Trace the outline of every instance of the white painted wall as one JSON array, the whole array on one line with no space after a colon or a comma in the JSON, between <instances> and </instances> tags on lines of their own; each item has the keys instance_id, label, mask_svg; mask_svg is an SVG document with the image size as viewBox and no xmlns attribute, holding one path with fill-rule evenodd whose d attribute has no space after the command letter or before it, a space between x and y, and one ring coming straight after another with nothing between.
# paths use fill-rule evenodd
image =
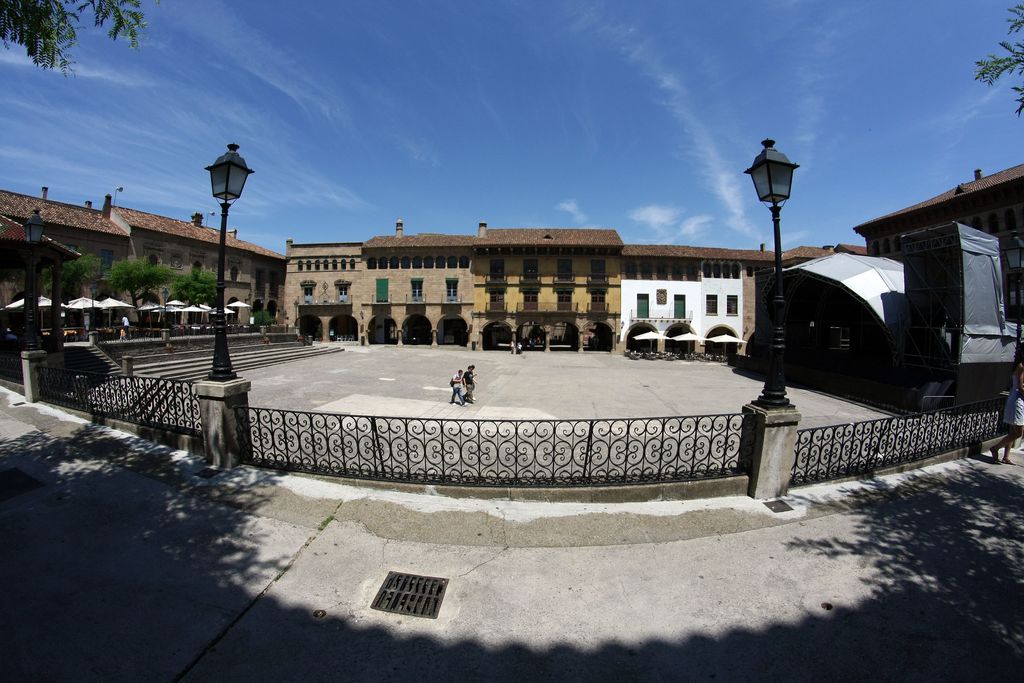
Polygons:
<instances>
[{"instance_id":1,"label":"white painted wall","mask_svg":"<svg viewBox=\"0 0 1024 683\"><path fill-rule=\"evenodd\" d=\"M743 279L707 278L697 281L653 280L621 279L621 312L620 341L625 340L637 308L637 295L647 293L650 301L649 314L650 318L672 318L674 314L674 296L685 295L687 312L691 320L690 324L694 331L701 336L718 326L726 326L738 336L745 339L745 331L742 326L743 296ZM718 315L709 317L705 312L705 297L708 293L719 296ZM737 295L737 315L726 315L727 295ZM675 323L673 320L651 320L654 327L662 332ZM657 289L667 289L666 304L658 306L656 294Z\"/></svg>"}]
</instances>

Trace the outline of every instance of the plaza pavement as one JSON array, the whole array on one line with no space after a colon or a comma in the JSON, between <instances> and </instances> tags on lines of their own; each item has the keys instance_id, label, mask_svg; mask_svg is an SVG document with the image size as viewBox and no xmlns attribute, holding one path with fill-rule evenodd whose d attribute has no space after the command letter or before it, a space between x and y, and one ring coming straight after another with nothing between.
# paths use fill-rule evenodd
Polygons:
<instances>
[{"instance_id":1,"label":"plaza pavement","mask_svg":"<svg viewBox=\"0 0 1024 683\"><path fill-rule=\"evenodd\" d=\"M94 426L0 389L0 472L16 467L39 486L15 490L8 472L0 481L0 680L221 681L344 680L616 681L631 680L1017 680L1024 657L1024 524L1024 468L969 459L868 483L799 488L785 499L794 511L776 514L749 498L597 505L461 500L350 487L324 480L241 468L202 479L203 461L103 427ZM448 589L437 620L387 614L368 607L389 569L449 578Z\"/></svg>"},{"instance_id":2,"label":"plaza pavement","mask_svg":"<svg viewBox=\"0 0 1024 683\"><path fill-rule=\"evenodd\" d=\"M666 416L739 413L743 405L759 397L764 379L719 363L631 360L618 353L528 352L515 356L501 352L474 352L455 347L371 346L344 345L345 352L247 371L244 376L252 382L249 400L253 406L359 414L433 418L526 419ZM801 428L883 417L880 411L799 387L789 387L789 397L802 414ZM450 404L451 391L448 382L455 371L475 363L478 381L475 403L462 407Z\"/></svg>"}]
</instances>

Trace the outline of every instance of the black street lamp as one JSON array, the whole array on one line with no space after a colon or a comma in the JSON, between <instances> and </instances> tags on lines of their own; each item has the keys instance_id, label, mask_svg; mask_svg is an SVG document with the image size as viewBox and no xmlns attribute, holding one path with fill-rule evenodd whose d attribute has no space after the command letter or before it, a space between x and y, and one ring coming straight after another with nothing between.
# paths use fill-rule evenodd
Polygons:
<instances>
[{"instance_id":1,"label":"black street lamp","mask_svg":"<svg viewBox=\"0 0 1024 683\"><path fill-rule=\"evenodd\" d=\"M97 284L93 283L90 286L90 299L91 303L90 308L90 327L89 331L96 331L95 318L95 302L98 290Z\"/></svg>"},{"instance_id":2,"label":"black street lamp","mask_svg":"<svg viewBox=\"0 0 1024 683\"><path fill-rule=\"evenodd\" d=\"M24 225L26 240L28 244L27 257L27 269L25 303L25 341L24 350L29 351L37 351L40 347L37 325L38 315L38 295L36 291L36 247L41 242L45 225L40 215L39 209L35 209L32 216L28 219Z\"/></svg>"},{"instance_id":3,"label":"black street lamp","mask_svg":"<svg viewBox=\"0 0 1024 683\"><path fill-rule=\"evenodd\" d=\"M225 286L225 257L228 214L231 203L240 197L248 175L253 172L237 152L239 145L231 143L227 146L229 151L220 157L210 166L205 168L210 174L213 196L221 201L221 223L218 258L217 283L214 318L215 345L212 370L207 378L212 381L227 381L237 377L232 368L228 349L224 298Z\"/></svg>"},{"instance_id":4,"label":"black street lamp","mask_svg":"<svg viewBox=\"0 0 1024 683\"><path fill-rule=\"evenodd\" d=\"M169 289L165 287L161 290L162 296L162 302L161 321L162 327L167 328L166 311L166 306L169 294Z\"/></svg>"},{"instance_id":5,"label":"black street lamp","mask_svg":"<svg viewBox=\"0 0 1024 683\"><path fill-rule=\"evenodd\" d=\"M770 408L784 408L790 405L785 389L784 363L785 343L783 282L780 219L781 206L790 196L793 172L799 165L794 164L783 154L774 149L774 140L767 139L762 142L764 148L745 172L752 177L759 200L770 205L774 230L775 266L774 327L769 359L769 366L762 394L753 403Z\"/></svg>"},{"instance_id":6,"label":"black street lamp","mask_svg":"<svg viewBox=\"0 0 1024 683\"><path fill-rule=\"evenodd\" d=\"M1015 309L1017 328L1017 346L1018 352L1021 345L1022 304L1022 279L1024 279L1024 272L1021 267L1024 263L1024 242L1018 233L1013 233L1003 249L1009 271L1016 273L1016 293Z\"/></svg>"}]
</instances>

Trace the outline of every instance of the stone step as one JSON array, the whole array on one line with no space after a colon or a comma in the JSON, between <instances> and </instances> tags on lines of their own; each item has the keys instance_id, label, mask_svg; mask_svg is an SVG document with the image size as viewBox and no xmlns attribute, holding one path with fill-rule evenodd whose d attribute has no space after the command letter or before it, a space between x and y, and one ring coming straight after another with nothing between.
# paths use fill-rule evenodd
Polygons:
<instances>
[{"instance_id":1,"label":"stone step","mask_svg":"<svg viewBox=\"0 0 1024 683\"><path fill-rule=\"evenodd\" d=\"M239 371L275 365L338 352L343 350L327 347L306 347L302 349L291 349L285 354L266 354L244 355L237 358L232 354L232 366L235 371ZM136 367L136 374L148 376L157 376L169 379L195 380L204 378L210 371L212 366L212 353L205 358L195 360L188 364L170 368L156 369L145 367L140 369Z\"/></svg>"},{"instance_id":2,"label":"stone step","mask_svg":"<svg viewBox=\"0 0 1024 683\"><path fill-rule=\"evenodd\" d=\"M157 374L176 369L201 364L208 364L212 362L213 350L207 349L200 353L182 357L177 354L167 354L163 356L149 356L142 358L136 358L134 367L138 374ZM236 349L231 349L230 354L233 363L253 358L287 358L297 354L309 353L309 349L317 347L306 347L294 345L289 345L285 347L263 347L246 350Z\"/></svg>"},{"instance_id":3,"label":"stone step","mask_svg":"<svg viewBox=\"0 0 1024 683\"><path fill-rule=\"evenodd\" d=\"M120 374L121 370L109 357L96 347L92 346L78 345L72 346L68 345L64 347L64 365L66 369L81 372L108 374Z\"/></svg>"}]
</instances>

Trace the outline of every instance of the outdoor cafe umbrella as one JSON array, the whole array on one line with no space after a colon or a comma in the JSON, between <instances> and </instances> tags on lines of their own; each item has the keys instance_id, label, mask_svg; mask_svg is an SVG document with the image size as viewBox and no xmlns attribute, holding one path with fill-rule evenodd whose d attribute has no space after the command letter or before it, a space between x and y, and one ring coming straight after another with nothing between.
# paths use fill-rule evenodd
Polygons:
<instances>
[{"instance_id":1,"label":"outdoor cafe umbrella","mask_svg":"<svg viewBox=\"0 0 1024 683\"><path fill-rule=\"evenodd\" d=\"M249 308L249 305L241 301L236 301L231 303L227 304L227 307L234 308Z\"/></svg>"},{"instance_id":2,"label":"outdoor cafe umbrella","mask_svg":"<svg viewBox=\"0 0 1024 683\"><path fill-rule=\"evenodd\" d=\"M651 345L652 351L654 346L654 340L662 339L666 338L664 334L659 332L654 331L650 331L641 334L634 337L634 339L639 340L649 340L653 343Z\"/></svg>"},{"instance_id":3,"label":"outdoor cafe umbrella","mask_svg":"<svg viewBox=\"0 0 1024 683\"><path fill-rule=\"evenodd\" d=\"M192 305L182 308L178 309L178 312L185 313L206 313L206 310L198 306Z\"/></svg>"},{"instance_id":4,"label":"outdoor cafe umbrella","mask_svg":"<svg viewBox=\"0 0 1024 683\"><path fill-rule=\"evenodd\" d=\"M24 308L24 299L19 299L6 306L4 310L14 310ZM37 301L38 307L49 307L53 304L50 299L43 296L40 296Z\"/></svg>"},{"instance_id":5,"label":"outdoor cafe umbrella","mask_svg":"<svg viewBox=\"0 0 1024 683\"><path fill-rule=\"evenodd\" d=\"M111 297L99 301L97 307L102 309L111 311L117 308L135 308L134 306ZM108 318L108 323L112 325L112 323Z\"/></svg>"},{"instance_id":6,"label":"outdoor cafe umbrella","mask_svg":"<svg viewBox=\"0 0 1024 683\"><path fill-rule=\"evenodd\" d=\"M696 334L691 332L688 332L683 334L677 335L669 338L675 341L682 341L705 342L704 338L703 338Z\"/></svg>"},{"instance_id":7,"label":"outdoor cafe umbrella","mask_svg":"<svg viewBox=\"0 0 1024 683\"><path fill-rule=\"evenodd\" d=\"M707 338L706 341L716 343L730 343L745 344L746 342L739 338L729 334L723 334L713 337Z\"/></svg>"},{"instance_id":8,"label":"outdoor cafe umbrella","mask_svg":"<svg viewBox=\"0 0 1024 683\"><path fill-rule=\"evenodd\" d=\"M162 311L164 308L157 303L149 301L145 303L137 309L140 313L145 312L149 313L149 325L152 326L152 311Z\"/></svg>"}]
</instances>

